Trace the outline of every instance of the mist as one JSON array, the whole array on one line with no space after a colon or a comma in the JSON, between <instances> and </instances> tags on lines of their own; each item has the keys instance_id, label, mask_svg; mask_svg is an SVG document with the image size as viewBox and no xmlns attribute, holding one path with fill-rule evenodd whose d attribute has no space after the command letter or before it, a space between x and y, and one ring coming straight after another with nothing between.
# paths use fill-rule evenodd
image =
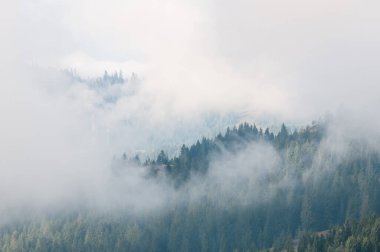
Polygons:
<instances>
[{"instance_id":1,"label":"mist","mask_svg":"<svg viewBox=\"0 0 380 252\"><path fill-rule=\"evenodd\" d=\"M378 72L380 47L379 16L376 11L380 6L376 1L303 1L293 0L282 3L275 1L155 1L151 0L135 1L51 1L47 0L21 1L6 4L1 13L1 27L7 35L0 43L0 71L2 82L0 86L0 198L2 203L0 210L23 209L45 210L84 207L103 210L134 209L138 212L162 209L186 195L198 202L205 196L227 203L233 197L240 206L256 204L271 199L279 188L291 192L295 182L294 177L283 172L282 154L266 143L254 143L238 153L224 152L212 160L209 173L202 178L194 176L185 188L176 190L168 185L165 180L150 180L146 178L146 171L132 163L122 164L123 169L116 174L111 168L112 162L126 152L130 155L143 151L154 157L160 149L171 150L171 155L177 155L181 144L192 144L203 136L211 137L231 126L245 120L276 129L283 121L296 128L332 114L334 119L309 169L303 176L304 181L320 177L321 168L334 169L342 159L352 155L350 148L352 141L362 140L368 142L378 152L380 121L377 116L379 107L380 77ZM122 71L129 81L118 89L105 91L118 96L115 103L104 102L104 95L82 83L74 82L64 73L63 69L74 69L84 78L96 78L105 72ZM203 120L209 117L216 119L212 127ZM139 77L134 84L130 81L133 72ZM330 161L324 158L332 154L337 160Z\"/></svg>"}]
</instances>

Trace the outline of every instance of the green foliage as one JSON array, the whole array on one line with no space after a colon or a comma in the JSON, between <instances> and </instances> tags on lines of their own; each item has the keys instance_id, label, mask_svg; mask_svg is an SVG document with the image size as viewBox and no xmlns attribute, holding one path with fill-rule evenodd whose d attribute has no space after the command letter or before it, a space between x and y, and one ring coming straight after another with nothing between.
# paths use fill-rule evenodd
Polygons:
<instances>
[{"instance_id":1,"label":"green foliage","mask_svg":"<svg viewBox=\"0 0 380 252\"><path fill-rule=\"evenodd\" d=\"M373 216L369 216L359 222L353 221L346 221L344 225L336 226L324 232L306 234L302 236L298 247L298 251L321 251L319 252L328 251L361 251L365 252L380 251L380 218Z\"/></svg>"},{"instance_id":2,"label":"green foliage","mask_svg":"<svg viewBox=\"0 0 380 252\"><path fill-rule=\"evenodd\" d=\"M182 200L162 211L137 216L120 213L118 217L93 216L85 212L72 215L63 215L43 218L29 222L8 224L0 229L0 251L199 251L260 251L265 248L270 248L274 251L294 251L297 246L296 238L299 237L298 251L380 251L380 219L370 217L358 223L349 220L380 213L380 155L363 142L349 142L347 155L340 157L320 147L325 134L325 126L315 124L302 130L291 132L283 124L278 134L244 123L219 135L213 139L204 138L189 147L183 145L177 157L169 158L163 150L155 160L141 164L137 156L130 160L125 156L120 163L132 162L136 165L142 165L149 170L150 180L164 175L177 191L192 185L189 182L193 176L203 177L207 175L212 161L218 158L221 153L239 153L252 143L265 143L274 147L279 154L281 168L277 174L271 174L261 183L271 189L271 195L263 200L242 205L235 199L213 198L206 194L202 200L194 202L184 196ZM286 180L291 180L290 187L275 186ZM338 224L344 224L333 228L327 233L314 233L326 229Z\"/></svg>"}]
</instances>

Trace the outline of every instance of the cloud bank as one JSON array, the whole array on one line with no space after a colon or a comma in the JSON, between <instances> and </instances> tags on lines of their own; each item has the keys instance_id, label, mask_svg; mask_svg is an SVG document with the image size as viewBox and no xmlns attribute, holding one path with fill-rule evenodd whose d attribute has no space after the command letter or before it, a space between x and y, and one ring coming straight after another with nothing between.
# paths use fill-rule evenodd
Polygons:
<instances>
[{"instance_id":1,"label":"cloud bank","mask_svg":"<svg viewBox=\"0 0 380 252\"><path fill-rule=\"evenodd\" d=\"M154 96L158 111L165 110L175 114L196 113L203 110L233 111L238 110L248 111L254 115L265 114L293 120L311 120L328 111L333 112L341 106L352 110L367 111L378 105L376 97L379 79L377 71L379 52L379 18L375 10L380 6L376 1L321 1L317 2L292 0L282 3L275 1L194 1L151 0L135 1L86 1L54 1L41 0L30 2L21 0L19 7L22 17L16 19L17 29L10 34L21 33L23 41L18 44L23 50L22 59L40 66L75 67L86 75L101 74L105 68L122 69L129 73L133 71L144 75L145 82L141 94Z\"/></svg>"},{"instance_id":2,"label":"cloud bank","mask_svg":"<svg viewBox=\"0 0 380 252\"><path fill-rule=\"evenodd\" d=\"M378 134L380 121L376 118L379 106L380 78L378 71L380 55L379 9L380 3L370 0L360 1L323 0L318 2L294 0L283 2L269 0L239 1L138 0L125 1L117 0L106 1L94 0L65 1L41 0L30 1L21 0L8 3L0 10L1 22L0 27L6 35L0 43L1 60L0 113L1 117L0 132L1 171L0 198L10 206L24 204L49 205L55 200L76 195L100 195L108 185L105 179L112 155L129 146L138 146L149 132L172 132L192 122L195 129L204 114L216 112L224 115L235 112L247 114L252 118L275 118L279 121L306 122L321 117L327 112L344 111L343 125L351 124L350 131L365 129ZM133 96L127 94L111 106L98 106L100 97L95 92L82 85L74 85L56 69L75 68L82 76L99 76L106 69L110 71L121 70L128 76L135 71L141 78L141 83ZM123 130L125 124L133 125L127 130Z\"/></svg>"}]
</instances>

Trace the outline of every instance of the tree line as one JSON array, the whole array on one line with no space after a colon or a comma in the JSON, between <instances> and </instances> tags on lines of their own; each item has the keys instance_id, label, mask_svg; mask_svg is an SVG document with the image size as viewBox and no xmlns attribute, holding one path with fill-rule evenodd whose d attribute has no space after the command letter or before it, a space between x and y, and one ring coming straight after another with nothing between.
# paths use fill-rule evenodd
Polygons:
<instances>
[{"instance_id":1,"label":"tree line","mask_svg":"<svg viewBox=\"0 0 380 252\"><path fill-rule=\"evenodd\" d=\"M377 217L365 218L380 214L380 157L375 148L364 141L353 140L348 143L346 154L342 156L322 147L327 136L326 123L317 123L299 130L290 131L284 124L277 133L255 127L257 126L244 123L210 139L204 138L189 147L183 145L178 156L170 158L162 150L154 160L141 161L138 157L127 160L147 169L147 179L154 180L163 177L176 191L191 185L190 180L195 176L207 176L212 161L218 158L220 153L227 152L237 154L253 143L264 143L273 147L279 155L281 168L278 173L269 175L263 183L264 193L267 188L272 188L272 196L267 200L243 205L232 198L227 201L219 201L205 195L200 201L192 202L185 193L180 203L172 205L164 211L152 211L148 214L130 215L126 212L117 217L95 216L83 211L3 226L0 231L0 246L2 251L262 251L269 248L293 250L297 239L298 251L370 251L378 251L379 242L378 221ZM290 180L290 187L277 186L277 182L285 179ZM314 233L330 229L326 236ZM365 219L359 223L352 220ZM121 160L128 159L125 155ZM221 193L220 200L225 196Z\"/></svg>"}]
</instances>

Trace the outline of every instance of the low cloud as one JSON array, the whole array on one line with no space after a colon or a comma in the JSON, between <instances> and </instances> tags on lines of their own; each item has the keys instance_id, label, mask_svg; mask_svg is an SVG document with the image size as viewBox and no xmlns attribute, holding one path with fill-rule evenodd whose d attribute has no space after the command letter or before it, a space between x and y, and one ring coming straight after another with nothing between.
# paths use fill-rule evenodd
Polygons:
<instances>
[{"instance_id":1,"label":"low cloud","mask_svg":"<svg viewBox=\"0 0 380 252\"><path fill-rule=\"evenodd\" d=\"M378 3L374 1L302 1L294 0L281 3L274 1L161 1L58 1L40 0L31 2L22 0L6 4L7 8L0 10L1 25L8 35L0 43L0 70L2 83L0 87L0 173L0 196L3 206L21 208L25 206L39 208L89 201L90 205L122 204L145 208L162 205L166 196L174 192L164 186L144 179L144 174L129 167L116 182L109 168L113 156L128 150L144 149L149 142L160 142L153 147L170 148L171 144L189 143L205 134L209 136L244 118L258 119L267 124L275 124L282 120L297 125L323 116L328 111L338 116L331 128L320 152L346 156L350 140L364 137L376 148L378 132L379 85L378 62L380 50ZM236 155L227 153L212 165L204 186L214 186L225 192L238 193L244 202L264 196L255 188L272 173L281 173L279 155L272 147L265 144L256 144ZM59 69L76 68L84 78L102 75L105 69L111 72L122 70L128 78L136 71L140 79L136 89L131 93L128 85L107 92L120 95L114 104L104 103L104 95L83 84L71 82ZM215 130L211 131L202 119L211 114L216 114ZM247 187L238 189L243 180ZM317 155L314 166L319 167Z\"/></svg>"}]
</instances>

